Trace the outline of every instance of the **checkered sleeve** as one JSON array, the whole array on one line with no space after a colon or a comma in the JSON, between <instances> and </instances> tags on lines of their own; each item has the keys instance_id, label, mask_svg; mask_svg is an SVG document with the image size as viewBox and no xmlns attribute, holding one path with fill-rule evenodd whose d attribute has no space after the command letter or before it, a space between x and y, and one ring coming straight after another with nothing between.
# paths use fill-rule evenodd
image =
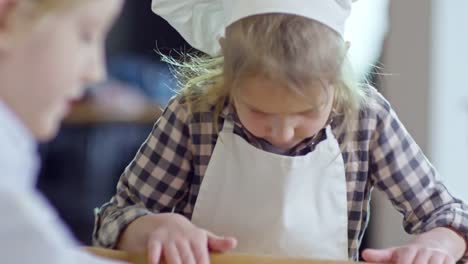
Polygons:
<instances>
[{"instance_id":1,"label":"checkered sleeve","mask_svg":"<svg viewBox=\"0 0 468 264\"><path fill-rule=\"evenodd\" d=\"M171 212L176 204L187 194L189 185L188 181L191 170L191 162L192 156L188 114L178 96L170 102L160 118L156 122L152 131L137 153L135 158L125 170L118 183L116 195L96 213L96 222L93 237L94 244L101 247L114 248L116 244L120 234L127 225L136 219L147 214L166 212Z\"/></svg>"},{"instance_id":2,"label":"checkered sleeve","mask_svg":"<svg viewBox=\"0 0 468 264\"><path fill-rule=\"evenodd\" d=\"M401 123L388 102L378 94L376 101L376 127L372 137L370 149L370 173L376 187L385 192L395 208L404 215L404 227L407 232L413 234L426 232L437 227L449 227L457 231L468 240L468 206L460 200L453 197L439 179L436 171L415 142ZM468 257L466 253L464 258Z\"/></svg>"}]
</instances>

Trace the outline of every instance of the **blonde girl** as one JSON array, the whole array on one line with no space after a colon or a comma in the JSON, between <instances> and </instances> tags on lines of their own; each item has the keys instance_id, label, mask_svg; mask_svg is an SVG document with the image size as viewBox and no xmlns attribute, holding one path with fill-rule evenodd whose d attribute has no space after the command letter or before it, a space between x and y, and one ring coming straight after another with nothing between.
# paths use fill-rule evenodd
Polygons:
<instances>
[{"instance_id":1,"label":"blonde girl","mask_svg":"<svg viewBox=\"0 0 468 264\"><path fill-rule=\"evenodd\" d=\"M344 26L353 6L350 0L188 0L153 0L153 10L163 17L185 37L194 47L212 56L207 58L193 57L189 62L176 62L183 86L181 93L170 102L154 129L120 179L115 197L98 212L95 236L96 244L106 247L141 251L148 250L152 263L158 263L162 256L171 264L188 263L208 263L208 252L233 250L240 253L343 260L357 260L359 247L369 218L369 198L374 187L384 191L397 210L404 215L404 227L408 232L418 234L413 241L405 245L387 249L364 251L364 260L380 263L453 263L466 255L466 239L468 235L468 206L452 196L437 178L437 173L400 122L388 102L373 87L356 83L346 57L349 46L343 39Z\"/></svg>"}]
</instances>

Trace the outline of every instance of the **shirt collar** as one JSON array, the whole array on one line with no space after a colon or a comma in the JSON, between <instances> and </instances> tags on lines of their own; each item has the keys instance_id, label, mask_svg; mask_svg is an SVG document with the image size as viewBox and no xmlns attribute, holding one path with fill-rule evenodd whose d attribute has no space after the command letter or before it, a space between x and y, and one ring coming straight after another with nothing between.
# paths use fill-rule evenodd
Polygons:
<instances>
[{"instance_id":1,"label":"shirt collar","mask_svg":"<svg viewBox=\"0 0 468 264\"><path fill-rule=\"evenodd\" d=\"M250 143L256 147L264 149L266 145L271 144L266 141L256 137L247 130L241 123L234 106L232 103L227 103L224 108L220 115L224 120L228 119L234 122L235 126L242 131L247 138ZM330 115L329 119L323 129L322 129L313 137L305 139L297 145L284 153L293 153L298 151L298 149L304 148L308 146L314 145L325 139L326 139L326 135L325 130L327 126L331 126L333 130L336 126L335 121L339 119L342 115L333 110Z\"/></svg>"},{"instance_id":2,"label":"shirt collar","mask_svg":"<svg viewBox=\"0 0 468 264\"><path fill-rule=\"evenodd\" d=\"M13 184L12 186L18 187L35 185L36 176L39 160L36 143L30 131L22 123L4 102L0 100L0 156L0 166L3 176L1 185L8 184Z\"/></svg>"}]
</instances>

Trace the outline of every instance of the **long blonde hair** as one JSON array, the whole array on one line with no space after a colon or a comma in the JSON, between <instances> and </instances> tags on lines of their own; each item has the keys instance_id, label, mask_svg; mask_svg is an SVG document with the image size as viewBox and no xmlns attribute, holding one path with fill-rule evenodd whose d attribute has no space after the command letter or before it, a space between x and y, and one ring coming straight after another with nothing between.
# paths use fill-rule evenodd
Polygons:
<instances>
[{"instance_id":1,"label":"long blonde hair","mask_svg":"<svg viewBox=\"0 0 468 264\"><path fill-rule=\"evenodd\" d=\"M65 8L75 7L76 6L86 1L87 0L22 0L18 2L18 6L21 7L25 8L26 7L32 10L37 14L44 14L48 12L59 10Z\"/></svg>"},{"instance_id":2,"label":"long blonde hair","mask_svg":"<svg viewBox=\"0 0 468 264\"><path fill-rule=\"evenodd\" d=\"M56 12L76 7L85 2L91 0L20 0L12 7L14 11L9 13L9 17L7 19L10 23L14 23L18 25L30 28L32 23L37 23L41 19L47 17L47 15L52 14Z\"/></svg>"},{"instance_id":3,"label":"long blonde hair","mask_svg":"<svg viewBox=\"0 0 468 264\"><path fill-rule=\"evenodd\" d=\"M310 89L307 84L316 81L331 83L335 88L333 109L335 114L344 116L340 130L354 131L361 107L367 102L366 88L355 80L351 65L345 56L349 48L340 35L328 27L314 20L295 15L275 13L248 17L234 23L226 29L226 36L223 42L223 56L214 58L210 57L189 55L185 61L177 61L168 57L163 59L174 65L181 87L180 93L192 111L205 111L214 108L214 115L218 116L228 102L235 98L239 81L246 77L254 75L261 75L284 84L285 88L295 93L304 94L305 89Z\"/></svg>"}]
</instances>

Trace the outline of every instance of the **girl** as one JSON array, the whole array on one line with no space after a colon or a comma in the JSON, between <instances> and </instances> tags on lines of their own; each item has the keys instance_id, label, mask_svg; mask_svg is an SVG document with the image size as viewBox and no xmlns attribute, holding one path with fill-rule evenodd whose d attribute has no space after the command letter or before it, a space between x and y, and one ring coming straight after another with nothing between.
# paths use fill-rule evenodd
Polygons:
<instances>
[{"instance_id":1,"label":"girl","mask_svg":"<svg viewBox=\"0 0 468 264\"><path fill-rule=\"evenodd\" d=\"M122 0L104 0L94 1L72 0L0 0L0 166L3 178L0 184L0 209L2 213L0 231L0 252L2 263L45 263L49 264L68 263L111 263L90 256L79 250L77 245L51 208L35 188L35 184L38 166L38 155L35 148L35 139L42 141L50 139L56 132L59 124L72 100L78 99L86 85L102 80L105 74L103 63L103 42L106 33L121 8Z\"/></svg>"},{"instance_id":2,"label":"girl","mask_svg":"<svg viewBox=\"0 0 468 264\"><path fill-rule=\"evenodd\" d=\"M373 88L355 83L346 55L349 45L343 40L344 24L351 10L351 0L235 0L153 0L153 10L166 19L195 47L216 57L209 59L194 58L191 63L178 63L185 88L173 99L155 125L154 129L120 179L115 197L98 212L94 241L100 246L130 250L148 250L152 263L157 263L163 255L171 263L208 263L208 250L223 251L232 249L244 253L347 260L357 260L359 245L368 221L371 190L376 187L384 191L397 210L403 214L405 230L418 235L410 244L389 249L365 251L364 258L372 262L421 263L452 263L466 255L466 241L468 234L468 206L451 196L442 183L437 180L438 175L401 123L387 101ZM233 236L223 238L213 234Z\"/></svg>"}]
</instances>

